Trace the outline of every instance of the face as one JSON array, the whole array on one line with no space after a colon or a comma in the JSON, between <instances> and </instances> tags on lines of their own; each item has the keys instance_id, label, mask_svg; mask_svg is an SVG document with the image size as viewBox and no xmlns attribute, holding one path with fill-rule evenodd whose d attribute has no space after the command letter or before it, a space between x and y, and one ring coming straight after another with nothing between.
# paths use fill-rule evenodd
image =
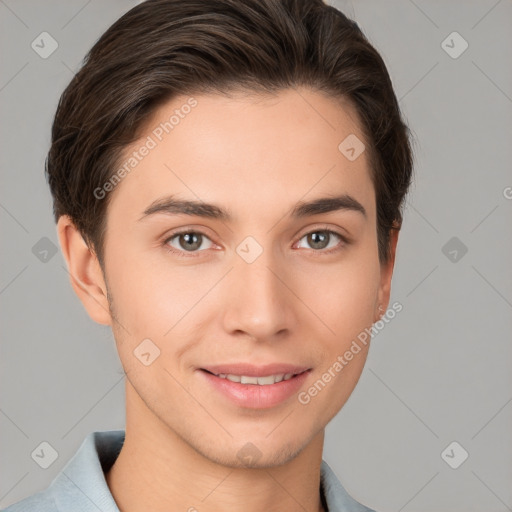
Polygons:
<instances>
[{"instance_id":1,"label":"face","mask_svg":"<svg viewBox=\"0 0 512 512\"><path fill-rule=\"evenodd\" d=\"M175 98L160 108L148 124L145 134L125 151L125 160L144 145L149 148L111 193L105 242L105 275L115 321L111 322L119 354L133 393L139 398L138 420L141 425L156 419L209 460L232 466L240 465L244 451L256 453L251 463L256 467L284 463L305 448L323 429L349 398L363 369L369 345L358 342L359 350L345 357L360 333L377 321L379 304L388 307L390 270L379 263L375 197L366 152L351 161L337 147L351 133L364 140L354 108L306 89L283 91L272 97L201 95ZM207 203L202 209L179 201ZM172 128L165 124L177 109Z\"/></svg>"}]
</instances>

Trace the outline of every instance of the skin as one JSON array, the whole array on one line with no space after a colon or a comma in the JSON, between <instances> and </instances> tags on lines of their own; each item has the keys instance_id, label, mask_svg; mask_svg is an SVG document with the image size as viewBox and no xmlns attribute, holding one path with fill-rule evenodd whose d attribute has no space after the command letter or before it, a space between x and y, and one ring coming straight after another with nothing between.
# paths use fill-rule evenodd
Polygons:
<instances>
[{"instance_id":1,"label":"skin","mask_svg":"<svg viewBox=\"0 0 512 512\"><path fill-rule=\"evenodd\" d=\"M206 365L244 361L254 364L285 362L312 367L302 390L308 389L388 307L398 231L391 236L391 259L383 266L378 258L375 194L365 151L352 163L337 149L341 141L352 132L364 141L355 109L347 102L337 102L317 92L305 89L288 89L274 96L235 95L230 98L214 94L194 96L199 104L114 189L108 209L104 275L96 257L66 215L58 221L58 235L74 289L93 321L111 326L126 377L126 436L124 445L106 480L122 512L165 511L268 511L322 510L319 489L325 427L347 401L362 373L368 350L368 344L305 406L294 396L275 407L260 410L237 407L209 385L196 368ZM196 216L155 214L138 221L151 202L167 194L217 204L230 210L235 219L230 222ZM367 216L352 210L340 210L294 220L288 215L297 202L341 194L350 194L365 207ZM177 96L157 110L141 139L126 149L126 154L140 147L149 133L189 99ZM236 253L236 247L248 236L253 236L264 250L250 265ZM182 236L165 243L178 227L205 234L200 248L188 253ZM147 367L132 352L147 337L160 349L160 356ZM327 249L316 248L306 234L330 229L350 237L349 245L332 234ZM244 467L236 453L250 441L262 454L253 465ZM167 250L169 246L191 256L182 258ZM324 253L338 246L338 252Z\"/></svg>"}]
</instances>

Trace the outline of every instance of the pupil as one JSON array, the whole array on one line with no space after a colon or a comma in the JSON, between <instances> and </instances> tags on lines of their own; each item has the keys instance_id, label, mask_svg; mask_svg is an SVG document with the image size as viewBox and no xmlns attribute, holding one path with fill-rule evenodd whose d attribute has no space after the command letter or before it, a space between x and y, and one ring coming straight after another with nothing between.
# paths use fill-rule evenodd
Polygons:
<instances>
[{"instance_id":1,"label":"pupil","mask_svg":"<svg viewBox=\"0 0 512 512\"><path fill-rule=\"evenodd\" d=\"M198 234L192 233L187 233L182 235L183 239L185 240L187 245L180 244L183 248L187 250L191 250L199 248L201 244Z\"/></svg>"},{"instance_id":2,"label":"pupil","mask_svg":"<svg viewBox=\"0 0 512 512\"><path fill-rule=\"evenodd\" d=\"M314 232L307 237L309 238L308 243L313 247L318 249L325 248L327 244L326 243L328 237L326 232Z\"/></svg>"}]
</instances>

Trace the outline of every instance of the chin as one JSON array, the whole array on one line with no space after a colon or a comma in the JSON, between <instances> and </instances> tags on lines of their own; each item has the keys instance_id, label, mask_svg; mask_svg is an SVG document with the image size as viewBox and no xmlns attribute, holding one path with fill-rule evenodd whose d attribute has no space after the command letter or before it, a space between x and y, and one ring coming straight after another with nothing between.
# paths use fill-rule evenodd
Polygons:
<instances>
[{"instance_id":1,"label":"chin","mask_svg":"<svg viewBox=\"0 0 512 512\"><path fill-rule=\"evenodd\" d=\"M290 439L284 440L279 444L277 439L271 440L266 436L260 437L253 437L252 440L234 440L230 443L219 443L213 450L211 444L204 447L196 446L195 449L203 456L213 462L231 468L262 469L276 467L287 463L292 460L304 449L307 444L306 438L301 442L298 440L290 441Z\"/></svg>"}]
</instances>

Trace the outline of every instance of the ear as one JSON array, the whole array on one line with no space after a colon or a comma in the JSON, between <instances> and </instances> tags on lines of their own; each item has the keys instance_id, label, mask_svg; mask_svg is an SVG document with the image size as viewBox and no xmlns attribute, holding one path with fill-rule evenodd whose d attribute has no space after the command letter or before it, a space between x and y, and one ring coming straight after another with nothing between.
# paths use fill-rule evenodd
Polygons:
<instances>
[{"instance_id":1,"label":"ear","mask_svg":"<svg viewBox=\"0 0 512 512\"><path fill-rule=\"evenodd\" d=\"M381 264L381 276L377 300L376 307L375 318L374 322L378 321L383 316L389 305L391 286L391 281L394 267L397 243L398 241L399 229L390 229L390 237L389 244L390 256L388 262ZM383 308L379 311L379 304Z\"/></svg>"},{"instance_id":2,"label":"ear","mask_svg":"<svg viewBox=\"0 0 512 512\"><path fill-rule=\"evenodd\" d=\"M82 236L73 223L69 216L63 214L59 219L57 225L58 236L62 252L67 264L72 287L84 306L90 317L99 324L110 325L112 321L107 298L107 290L100 264L94 252L89 249Z\"/></svg>"}]
</instances>

